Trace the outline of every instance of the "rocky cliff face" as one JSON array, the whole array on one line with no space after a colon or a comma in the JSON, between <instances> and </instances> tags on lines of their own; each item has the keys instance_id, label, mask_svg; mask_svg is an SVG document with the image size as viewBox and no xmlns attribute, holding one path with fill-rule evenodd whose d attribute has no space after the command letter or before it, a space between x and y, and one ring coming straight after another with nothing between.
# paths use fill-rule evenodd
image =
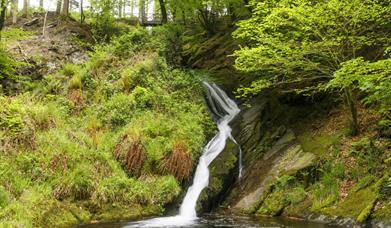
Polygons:
<instances>
[{"instance_id":1,"label":"rocky cliff face","mask_svg":"<svg viewBox=\"0 0 391 228\"><path fill-rule=\"evenodd\" d=\"M223 202L223 206L229 207L236 212L252 212L256 211L268 193L270 186L276 181L278 177L285 175L293 175L299 171L309 167L315 159L315 155L304 152L295 135L285 124L283 109L277 101L269 98L254 100L250 107L243 108L242 112L233 122L233 136L241 147L243 154L243 175L239 180L238 175L238 160L239 152L238 147L231 142L220 156L211 166L211 182L207 191L203 198L203 203L204 209L209 209Z\"/></svg>"}]
</instances>

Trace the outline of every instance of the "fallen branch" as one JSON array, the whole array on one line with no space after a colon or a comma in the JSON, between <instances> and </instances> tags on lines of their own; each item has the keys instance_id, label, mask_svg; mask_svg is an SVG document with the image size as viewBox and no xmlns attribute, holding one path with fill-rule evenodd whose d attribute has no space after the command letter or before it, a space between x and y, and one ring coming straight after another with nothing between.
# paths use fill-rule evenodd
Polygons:
<instances>
[{"instance_id":1,"label":"fallen branch","mask_svg":"<svg viewBox=\"0 0 391 228\"><path fill-rule=\"evenodd\" d=\"M38 23L39 22L39 18L34 18L34 19L28 22L24 23L25 26L31 26Z\"/></svg>"}]
</instances>

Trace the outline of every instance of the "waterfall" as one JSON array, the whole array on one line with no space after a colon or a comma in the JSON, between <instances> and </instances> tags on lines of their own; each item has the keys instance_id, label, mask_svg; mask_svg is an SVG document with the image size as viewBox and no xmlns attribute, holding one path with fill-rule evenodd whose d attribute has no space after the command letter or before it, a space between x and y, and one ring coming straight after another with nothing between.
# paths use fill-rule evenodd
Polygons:
<instances>
[{"instance_id":1,"label":"waterfall","mask_svg":"<svg viewBox=\"0 0 391 228\"><path fill-rule=\"evenodd\" d=\"M164 227L187 226L191 225L197 218L196 211L197 201L203 189L208 186L209 180L209 170L208 168L211 163L225 148L227 139L232 139L237 144L231 135L231 128L229 124L240 111L240 110L234 101L229 98L226 93L215 84L203 82L207 89L207 98L206 100L210 110L215 118L218 129L218 133L212 138L204 148L197 167L196 170L192 185L188 190L181 205L179 215L170 217L156 218L136 223L138 224L127 226L130 227ZM240 150L239 163L239 178L241 175L242 168L241 161L241 152Z\"/></svg>"}]
</instances>

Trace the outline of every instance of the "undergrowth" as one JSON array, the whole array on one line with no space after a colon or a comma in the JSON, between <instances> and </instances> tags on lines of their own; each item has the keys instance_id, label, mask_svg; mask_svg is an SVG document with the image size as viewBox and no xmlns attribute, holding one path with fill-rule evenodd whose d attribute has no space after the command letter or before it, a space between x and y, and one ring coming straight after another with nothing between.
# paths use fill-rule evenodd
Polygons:
<instances>
[{"instance_id":1,"label":"undergrowth","mask_svg":"<svg viewBox=\"0 0 391 228\"><path fill-rule=\"evenodd\" d=\"M111 43L97 45L89 61L79 65L66 64L60 71L35 82L34 90L13 96L0 96L0 148L2 155L0 159L0 224L17 227L62 226L99 219L112 220L161 213L165 205L178 197L181 191L180 183L191 175L194 161L199 155L213 124L207 113L203 104L202 75L195 72L172 68L159 53L161 46L145 29L135 28L124 35L113 39Z\"/></svg>"}]
</instances>

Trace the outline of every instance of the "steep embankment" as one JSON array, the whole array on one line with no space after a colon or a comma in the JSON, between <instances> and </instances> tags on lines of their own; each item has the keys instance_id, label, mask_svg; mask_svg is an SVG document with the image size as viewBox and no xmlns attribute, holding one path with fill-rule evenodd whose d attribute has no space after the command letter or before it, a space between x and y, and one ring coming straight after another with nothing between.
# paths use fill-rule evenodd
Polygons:
<instances>
[{"instance_id":1,"label":"steep embankment","mask_svg":"<svg viewBox=\"0 0 391 228\"><path fill-rule=\"evenodd\" d=\"M182 190L181 185L191 174L195 162L207 137L213 130L213 123L206 111L203 101L202 77L194 72L175 69L166 64L165 59L157 54L160 43L153 40L155 36L143 29L129 28L130 32L114 39L110 44L101 45L89 54L89 60L80 64L71 64L68 53L68 43L56 44L65 34L52 37L38 45L40 35L32 33L16 43L9 44L16 54L21 46L18 56L29 62L39 63L41 56L47 58L47 62L32 66L35 73L38 65L46 69L34 80L9 81L15 86L15 95L0 95L0 222L0 226L25 227L60 227L99 220L103 221L139 218L163 213L165 205L177 198ZM22 79L32 76L19 71ZM52 60L57 68L50 70ZM46 47L52 40L54 46ZM56 45L58 50L52 50ZM66 35L68 30L63 29Z\"/></svg>"}]
</instances>

